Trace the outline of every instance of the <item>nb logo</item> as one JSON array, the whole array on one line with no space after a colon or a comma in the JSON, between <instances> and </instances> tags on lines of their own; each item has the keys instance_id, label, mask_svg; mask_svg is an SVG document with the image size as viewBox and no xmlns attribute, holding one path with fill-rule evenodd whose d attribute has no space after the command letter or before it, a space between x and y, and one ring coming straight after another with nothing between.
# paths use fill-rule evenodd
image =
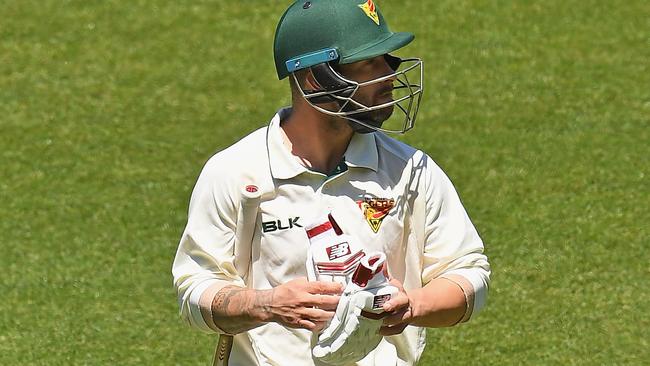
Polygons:
<instances>
[{"instance_id":1,"label":"nb logo","mask_svg":"<svg viewBox=\"0 0 650 366\"><path fill-rule=\"evenodd\" d=\"M387 301L391 299L391 295L389 294L385 294L383 295L378 295L374 297L373 301L373 305L372 310L377 310L383 307L383 306Z\"/></svg>"},{"instance_id":2,"label":"nb logo","mask_svg":"<svg viewBox=\"0 0 650 366\"><path fill-rule=\"evenodd\" d=\"M340 258L351 253L351 251L348 243L346 242L342 242L344 243L337 244L326 248L326 251L330 260L334 260L335 259Z\"/></svg>"},{"instance_id":3,"label":"nb logo","mask_svg":"<svg viewBox=\"0 0 650 366\"><path fill-rule=\"evenodd\" d=\"M264 233L273 232L275 231L291 229L295 227L303 227L298 223L299 217L295 217L293 218L288 218L286 225L287 226L283 225L283 220L279 220L269 221L262 222L262 228Z\"/></svg>"}]
</instances>

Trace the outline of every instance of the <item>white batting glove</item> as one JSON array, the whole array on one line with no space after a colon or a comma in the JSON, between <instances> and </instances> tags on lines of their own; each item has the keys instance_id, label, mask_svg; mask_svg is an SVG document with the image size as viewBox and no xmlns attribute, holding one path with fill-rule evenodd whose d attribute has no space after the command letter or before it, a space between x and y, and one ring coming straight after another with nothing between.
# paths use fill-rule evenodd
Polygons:
<instances>
[{"instance_id":1,"label":"white batting glove","mask_svg":"<svg viewBox=\"0 0 650 366\"><path fill-rule=\"evenodd\" d=\"M361 245L352 236L344 234L339 227L334 219L330 214L311 224L305 227L310 243L306 266L309 281L316 281L337 282L346 286L357 267L360 261L365 255Z\"/></svg>"},{"instance_id":2,"label":"white batting glove","mask_svg":"<svg viewBox=\"0 0 650 366\"><path fill-rule=\"evenodd\" d=\"M386 257L384 253L376 252L371 255L363 257L351 280L347 285L337 307L335 315L327 326L320 334L317 341L312 350L313 356L321 361L331 365L343 365L358 361L362 359L376 348L382 338L378 331L382 324L382 318L372 319L360 315L362 311L381 315L383 311L383 304L398 293L398 289L389 284L383 272L384 264Z\"/></svg>"}]
</instances>

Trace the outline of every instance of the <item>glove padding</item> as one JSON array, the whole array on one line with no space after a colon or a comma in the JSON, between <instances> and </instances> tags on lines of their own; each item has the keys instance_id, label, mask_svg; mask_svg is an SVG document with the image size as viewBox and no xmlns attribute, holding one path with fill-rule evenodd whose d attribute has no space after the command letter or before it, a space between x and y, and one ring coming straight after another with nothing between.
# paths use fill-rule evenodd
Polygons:
<instances>
[{"instance_id":1,"label":"glove padding","mask_svg":"<svg viewBox=\"0 0 650 366\"><path fill-rule=\"evenodd\" d=\"M310 243L306 264L308 279L312 281L338 282L345 286L347 285L358 266L365 253L362 247L354 237L343 233L331 214L317 221L304 227Z\"/></svg>"},{"instance_id":2,"label":"glove padding","mask_svg":"<svg viewBox=\"0 0 650 366\"><path fill-rule=\"evenodd\" d=\"M353 363L362 359L376 348L382 338L378 331L382 324L383 304L398 292L397 288L389 284L383 272L384 264L386 257L384 253L378 252L372 255L363 257L350 281L347 285L338 304L335 315L327 326L323 329L313 347L312 351L314 358L331 365L341 365ZM362 310L377 315L374 320L361 315Z\"/></svg>"}]
</instances>

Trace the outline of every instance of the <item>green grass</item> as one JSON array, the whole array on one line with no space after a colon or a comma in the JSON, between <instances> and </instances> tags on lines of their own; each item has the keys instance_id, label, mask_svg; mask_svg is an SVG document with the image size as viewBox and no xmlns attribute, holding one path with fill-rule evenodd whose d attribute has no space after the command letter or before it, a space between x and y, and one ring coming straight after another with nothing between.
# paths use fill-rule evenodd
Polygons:
<instances>
[{"instance_id":1,"label":"green grass","mask_svg":"<svg viewBox=\"0 0 650 366\"><path fill-rule=\"evenodd\" d=\"M207 365L215 339L187 328L178 318L170 270L194 180L206 158L268 120L277 108L289 102L287 86L275 80L271 51L274 25L288 1L248 2L198 1L186 4L158 1L0 1L0 263L3 273L0 282L0 365ZM650 299L645 281L649 276L648 232L650 92L650 5L644 1L383 1L379 3L395 30L412 30L418 38L401 54L422 56L426 63L426 94L416 129L402 139L427 151L450 174L486 244L494 272L488 308L477 319L461 327L430 331L423 365L485 365L640 365L650 359L648 338Z\"/></svg>"}]
</instances>

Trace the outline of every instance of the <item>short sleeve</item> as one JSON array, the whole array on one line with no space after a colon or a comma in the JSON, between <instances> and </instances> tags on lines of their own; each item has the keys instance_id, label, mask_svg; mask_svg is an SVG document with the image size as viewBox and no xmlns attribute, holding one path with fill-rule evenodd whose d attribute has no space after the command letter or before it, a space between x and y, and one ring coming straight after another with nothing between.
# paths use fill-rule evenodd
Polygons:
<instances>
[{"instance_id":1,"label":"short sleeve","mask_svg":"<svg viewBox=\"0 0 650 366\"><path fill-rule=\"evenodd\" d=\"M463 276L473 287L473 292L469 298L473 298L473 304L468 304L475 314L486 304L490 273L490 266L486 257L483 252L484 248L482 240L470 219L452 183L443 171L428 157L425 185L425 194L426 200L424 214L424 254L422 276L423 285L427 283L433 279L451 274Z\"/></svg>"}]
</instances>

